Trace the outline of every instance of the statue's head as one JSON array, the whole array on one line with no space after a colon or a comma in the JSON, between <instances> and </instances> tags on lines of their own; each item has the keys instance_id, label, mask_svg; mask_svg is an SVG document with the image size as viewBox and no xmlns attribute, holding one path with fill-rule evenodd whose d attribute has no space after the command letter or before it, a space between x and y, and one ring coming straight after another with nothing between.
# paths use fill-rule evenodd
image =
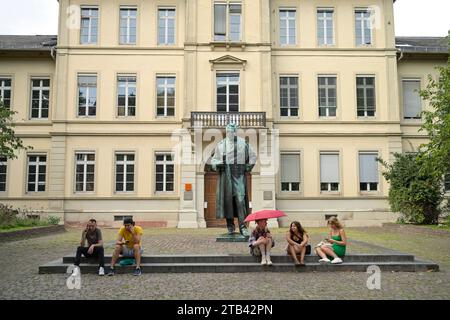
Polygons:
<instances>
[{"instance_id":1,"label":"statue's head","mask_svg":"<svg viewBox=\"0 0 450 320\"><path fill-rule=\"evenodd\" d=\"M238 127L235 123L229 123L226 127L226 132L227 136L236 134Z\"/></svg>"}]
</instances>

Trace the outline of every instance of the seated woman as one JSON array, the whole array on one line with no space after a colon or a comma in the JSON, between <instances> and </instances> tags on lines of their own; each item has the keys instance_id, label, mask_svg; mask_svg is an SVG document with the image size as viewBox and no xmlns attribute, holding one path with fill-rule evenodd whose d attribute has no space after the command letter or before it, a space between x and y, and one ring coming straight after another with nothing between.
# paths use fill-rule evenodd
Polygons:
<instances>
[{"instance_id":1,"label":"seated woman","mask_svg":"<svg viewBox=\"0 0 450 320\"><path fill-rule=\"evenodd\" d=\"M286 249L288 254L290 254L294 260L296 266L305 266L304 259L307 248L307 244L309 240L309 236L298 221L294 221L290 224L290 228L286 235L286 239L288 243L288 247ZM300 261L298 260L297 255L300 254Z\"/></svg>"},{"instance_id":2,"label":"seated woman","mask_svg":"<svg viewBox=\"0 0 450 320\"><path fill-rule=\"evenodd\" d=\"M249 239L250 253L254 256L261 256L262 257L261 261L261 265L273 265L270 256L270 252L271 248L275 245L275 243L269 230L267 227L267 219L262 220L256 220L256 227L253 231Z\"/></svg>"},{"instance_id":3,"label":"seated woman","mask_svg":"<svg viewBox=\"0 0 450 320\"><path fill-rule=\"evenodd\" d=\"M345 255L347 242L346 235L341 223L336 217L333 217L328 220L328 224L330 227L330 231L329 236L326 240L330 245L322 245L316 249L316 253L322 258L318 262L325 263L329 263L331 258L333 259L331 263L335 264L342 263L342 259Z\"/></svg>"}]
</instances>

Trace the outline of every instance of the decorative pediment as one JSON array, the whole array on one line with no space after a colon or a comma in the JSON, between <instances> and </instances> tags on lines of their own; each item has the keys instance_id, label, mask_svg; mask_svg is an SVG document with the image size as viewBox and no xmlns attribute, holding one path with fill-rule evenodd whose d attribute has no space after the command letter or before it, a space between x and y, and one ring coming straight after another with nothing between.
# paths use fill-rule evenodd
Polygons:
<instances>
[{"instance_id":1,"label":"decorative pediment","mask_svg":"<svg viewBox=\"0 0 450 320\"><path fill-rule=\"evenodd\" d=\"M209 61L211 64L211 70L214 70L215 67L220 66L227 66L231 65L236 67L237 66L242 67L244 71L246 66L247 60L243 60L233 56L229 55L225 55L216 59L210 60Z\"/></svg>"}]
</instances>

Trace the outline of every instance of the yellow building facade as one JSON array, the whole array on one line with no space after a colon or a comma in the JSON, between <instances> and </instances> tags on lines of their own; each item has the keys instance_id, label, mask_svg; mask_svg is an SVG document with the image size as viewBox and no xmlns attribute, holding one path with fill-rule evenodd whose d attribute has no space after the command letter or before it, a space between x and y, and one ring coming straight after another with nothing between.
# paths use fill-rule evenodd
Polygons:
<instances>
[{"instance_id":1,"label":"yellow building facade","mask_svg":"<svg viewBox=\"0 0 450 320\"><path fill-rule=\"evenodd\" d=\"M328 216L337 215L348 226L372 226L397 219L387 201L389 186L382 176L376 157L392 161L394 152L411 152L427 139L420 129L420 111L429 108L415 90L427 87L427 75L437 76L436 66L445 65L448 57L446 38L394 38L393 0L235 0L107 0L61 0L58 36L0 36L0 94L16 115L16 133L32 150L19 152L18 159L5 161L0 182L0 201L21 208L61 217L68 224L79 224L93 217L106 226L119 225L124 216L131 216L143 226L193 228L222 225L214 217L215 173L211 172L207 163L211 135L223 133L226 123L236 122L251 135L250 142L259 155L267 149L272 151L270 164L258 161L250 177L252 210L277 208L286 212L288 216L271 225L288 226L290 221L298 220L307 226L324 226ZM206 157L189 161L197 153L206 153ZM181 157L174 150L182 149Z\"/></svg>"}]
</instances>

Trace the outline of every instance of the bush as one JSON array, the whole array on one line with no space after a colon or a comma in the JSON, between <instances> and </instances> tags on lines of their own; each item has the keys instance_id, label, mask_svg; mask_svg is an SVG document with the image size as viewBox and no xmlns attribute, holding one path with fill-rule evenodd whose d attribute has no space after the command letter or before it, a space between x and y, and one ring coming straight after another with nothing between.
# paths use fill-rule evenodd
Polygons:
<instances>
[{"instance_id":1,"label":"bush","mask_svg":"<svg viewBox=\"0 0 450 320\"><path fill-rule=\"evenodd\" d=\"M48 224L53 225L58 225L61 219L59 218L61 217L49 216L47 219Z\"/></svg>"},{"instance_id":2,"label":"bush","mask_svg":"<svg viewBox=\"0 0 450 320\"><path fill-rule=\"evenodd\" d=\"M423 158L419 157L414 154L400 154L396 153L394 164L388 164L381 159L377 159L384 166L386 170L383 175L390 184L389 197L389 201L392 211L401 213L400 222L407 223L432 224L437 224L441 213L440 205L443 199L442 179L428 166L424 166L423 162Z\"/></svg>"},{"instance_id":3,"label":"bush","mask_svg":"<svg viewBox=\"0 0 450 320\"><path fill-rule=\"evenodd\" d=\"M0 229L9 229L19 227L28 227L43 226L55 224L59 224L60 218L56 217L50 217L44 220L41 220L40 215L36 212L25 210L15 209L11 206L0 204Z\"/></svg>"}]
</instances>

